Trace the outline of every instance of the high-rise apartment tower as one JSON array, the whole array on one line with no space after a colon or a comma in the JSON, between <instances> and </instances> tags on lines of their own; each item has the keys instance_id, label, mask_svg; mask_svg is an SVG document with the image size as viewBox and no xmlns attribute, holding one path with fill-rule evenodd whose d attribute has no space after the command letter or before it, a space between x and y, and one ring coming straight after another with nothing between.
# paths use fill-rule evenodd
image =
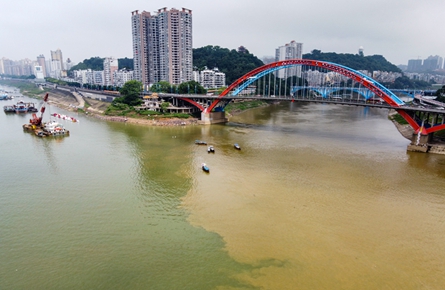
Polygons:
<instances>
[{"instance_id":1,"label":"high-rise apartment tower","mask_svg":"<svg viewBox=\"0 0 445 290\"><path fill-rule=\"evenodd\" d=\"M131 17L132 25L134 78L142 82L146 87L160 81L167 81L172 84L179 84L187 81L192 80L192 69L193 65L192 54L192 11L188 9L184 8L180 10L173 8L169 10L166 8L162 8L153 14L145 11L139 14L138 10L133 11Z\"/></svg>"},{"instance_id":2,"label":"high-rise apartment tower","mask_svg":"<svg viewBox=\"0 0 445 290\"><path fill-rule=\"evenodd\" d=\"M275 61L279 61L293 59L302 59L302 50L303 44L295 42L296 41L292 41L284 46L277 47L275 55ZM277 71L277 77L282 78L287 78L293 76L301 77L301 66L295 66L291 67Z\"/></svg>"},{"instance_id":3,"label":"high-rise apartment tower","mask_svg":"<svg viewBox=\"0 0 445 290\"><path fill-rule=\"evenodd\" d=\"M40 67L41 66L42 68L42 72L44 77L47 77L46 67L46 63L44 55L40 54L42 55L37 56L37 61Z\"/></svg>"},{"instance_id":4,"label":"high-rise apartment tower","mask_svg":"<svg viewBox=\"0 0 445 290\"><path fill-rule=\"evenodd\" d=\"M64 66L62 53L60 49L55 50L57 51L50 51L51 53L51 60L54 61L59 61L60 63L61 70L64 70Z\"/></svg>"}]
</instances>

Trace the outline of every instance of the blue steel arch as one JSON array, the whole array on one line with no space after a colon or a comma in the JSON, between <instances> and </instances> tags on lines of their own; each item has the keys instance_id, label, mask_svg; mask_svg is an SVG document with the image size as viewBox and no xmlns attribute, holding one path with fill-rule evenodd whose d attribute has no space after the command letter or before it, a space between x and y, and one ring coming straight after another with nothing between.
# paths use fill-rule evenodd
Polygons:
<instances>
[{"instance_id":1,"label":"blue steel arch","mask_svg":"<svg viewBox=\"0 0 445 290\"><path fill-rule=\"evenodd\" d=\"M400 99L393 93L385 87L373 79L366 75L360 72L344 66L329 62L314 61L301 59L302 63L296 62L291 62L290 64L286 64L277 66L267 67L257 73L251 75L247 74L244 77L249 76L245 79L241 80L243 77L239 79L239 80L243 81L241 85L234 90L231 94L231 96L235 96L246 88L258 79L268 74L278 70L287 68L289 67L306 65L320 67L337 72L339 72L333 69L329 69L330 67L335 68L341 68L354 74L362 79L362 81L366 82L371 85L378 88L378 89L386 94L395 103L399 106L405 105L404 101ZM321 65L314 65L307 62L313 62L316 64L323 64ZM286 62L285 61L274 63L275 64ZM254 69L251 73L256 72ZM231 87L230 85L228 89Z\"/></svg>"}]
</instances>

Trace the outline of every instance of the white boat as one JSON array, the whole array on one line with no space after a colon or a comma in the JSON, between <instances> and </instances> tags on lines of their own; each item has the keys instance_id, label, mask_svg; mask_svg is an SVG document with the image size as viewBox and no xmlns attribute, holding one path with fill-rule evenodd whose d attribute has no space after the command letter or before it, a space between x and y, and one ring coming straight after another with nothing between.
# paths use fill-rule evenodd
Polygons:
<instances>
[{"instance_id":1,"label":"white boat","mask_svg":"<svg viewBox=\"0 0 445 290\"><path fill-rule=\"evenodd\" d=\"M51 121L44 123L43 131L49 135L51 136L55 136L68 135L69 133L69 131L64 128L61 124L55 121Z\"/></svg>"}]
</instances>

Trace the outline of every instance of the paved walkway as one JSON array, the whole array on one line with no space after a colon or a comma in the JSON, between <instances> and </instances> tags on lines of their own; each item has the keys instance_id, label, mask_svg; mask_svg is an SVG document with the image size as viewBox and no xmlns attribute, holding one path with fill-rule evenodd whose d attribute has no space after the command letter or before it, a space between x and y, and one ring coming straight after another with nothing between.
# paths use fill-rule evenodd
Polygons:
<instances>
[{"instance_id":1,"label":"paved walkway","mask_svg":"<svg viewBox=\"0 0 445 290\"><path fill-rule=\"evenodd\" d=\"M81 95L77 92L72 92L72 93L75 97L78 103L79 103L78 108L79 108L83 109L85 105L85 102L82 96L83 95Z\"/></svg>"}]
</instances>

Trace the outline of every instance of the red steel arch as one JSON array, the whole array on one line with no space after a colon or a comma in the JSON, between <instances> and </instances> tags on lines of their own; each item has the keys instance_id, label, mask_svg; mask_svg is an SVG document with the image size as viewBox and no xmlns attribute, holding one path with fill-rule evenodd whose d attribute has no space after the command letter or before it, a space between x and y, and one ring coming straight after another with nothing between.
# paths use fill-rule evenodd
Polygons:
<instances>
[{"instance_id":1,"label":"red steel arch","mask_svg":"<svg viewBox=\"0 0 445 290\"><path fill-rule=\"evenodd\" d=\"M208 107L204 109L204 112L211 112L215 106L235 88L251 77L268 70L273 70L282 67L297 65L304 65L322 68L339 73L359 83L360 83L371 91L376 95L381 98L398 112L410 125L417 133L420 130L422 134L426 134L431 133L440 129L435 126L430 128L421 127L408 113L400 109L401 105L394 100L390 95L373 82L364 77L357 72L346 67L332 63L315 60L303 59L294 59L288 60L280 61L264 65L253 70L238 79L223 91L215 101Z\"/></svg>"}]
</instances>

